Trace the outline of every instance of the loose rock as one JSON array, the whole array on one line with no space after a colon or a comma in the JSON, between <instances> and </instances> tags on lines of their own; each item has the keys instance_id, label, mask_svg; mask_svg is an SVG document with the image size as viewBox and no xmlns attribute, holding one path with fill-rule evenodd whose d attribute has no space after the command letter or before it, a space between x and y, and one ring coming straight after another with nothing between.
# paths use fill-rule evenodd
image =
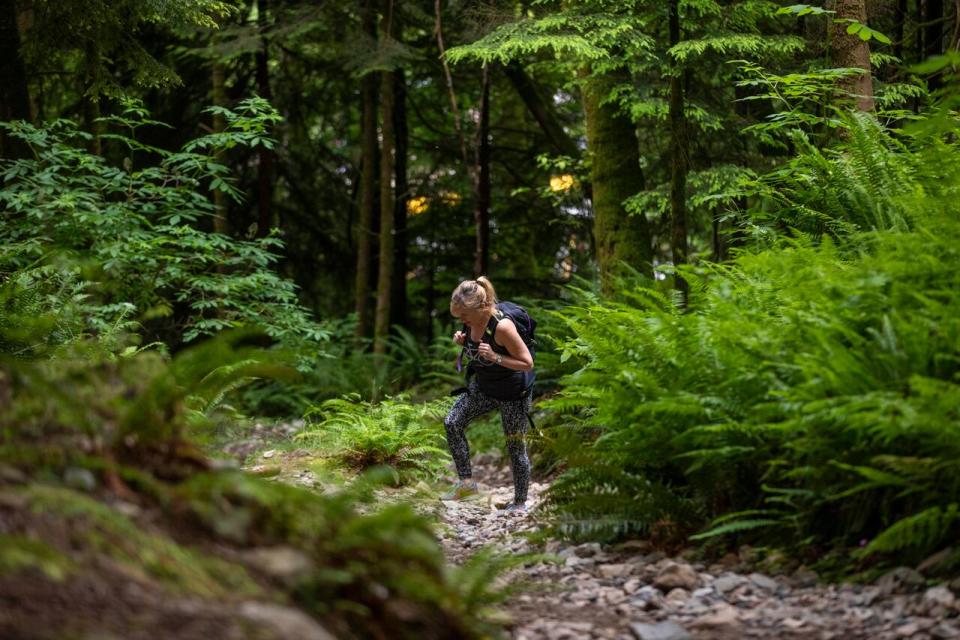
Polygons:
<instances>
[{"instance_id":1,"label":"loose rock","mask_svg":"<svg viewBox=\"0 0 960 640\"><path fill-rule=\"evenodd\" d=\"M637 640L692 640L692 637L684 628L673 622L668 621L656 624L636 623L631 623L630 628Z\"/></svg>"},{"instance_id":2,"label":"loose rock","mask_svg":"<svg viewBox=\"0 0 960 640\"><path fill-rule=\"evenodd\" d=\"M671 563L659 572L654 580L654 585L663 591L667 592L675 588L682 588L689 591L695 589L699 584L699 576L689 565L676 563Z\"/></svg>"}]
</instances>

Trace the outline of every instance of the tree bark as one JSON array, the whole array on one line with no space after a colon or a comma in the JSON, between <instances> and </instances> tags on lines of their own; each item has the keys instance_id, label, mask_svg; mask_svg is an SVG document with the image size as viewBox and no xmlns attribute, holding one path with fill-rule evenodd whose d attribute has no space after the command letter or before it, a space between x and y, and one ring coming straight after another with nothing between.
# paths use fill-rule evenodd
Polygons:
<instances>
[{"instance_id":1,"label":"tree bark","mask_svg":"<svg viewBox=\"0 0 960 640\"><path fill-rule=\"evenodd\" d=\"M864 0L836 0L835 19L832 44L833 62L836 67L861 68L865 72L855 77L846 78L840 82L840 88L854 98L857 108L863 111L874 111L873 87L870 63L870 51L868 43L860 39L858 35L851 35L847 33L848 24L840 21L846 19L852 19L867 25L866 5Z\"/></svg>"},{"instance_id":2,"label":"tree bark","mask_svg":"<svg viewBox=\"0 0 960 640\"><path fill-rule=\"evenodd\" d=\"M644 179L640 166L639 150L634 126L628 118L619 112L617 106L604 101L615 86L631 81L625 70L587 77L583 89L583 98L588 146L592 159L591 180L593 188L594 236L603 291L612 292L615 275L621 271L620 262L624 262L644 273L651 273L652 249L650 225L643 216L629 216L623 205L625 199L644 189Z\"/></svg>"},{"instance_id":3,"label":"tree bark","mask_svg":"<svg viewBox=\"0 0 960 640\"><path fill-rule=\"evenodd\" d=\"M545 98L542 90L536 82L526 74L522 66L516 62L512 62L502 67L505 74L524 103L527 109L537 122L548 141L560 154L573 158L578 158L583 154L576 143L566 132L561 124L549 99ZM580 185L582 192L586 198L592 198L592 184L587 181Z\"/></svg>"},{"instance_id":4,"label":"tree bark","mask_svg":"<svg viewBox=\"0 0 960 640\"><path fill-rule=\"evenodd\" d=\"M907 4L907 0L897 0L895 12L895 22L893 40L893 55L903 61L903 57L905 34L905 27L908 9Z\"/></svg>"},{"instance_id":5,"label":"tree bark","mask_svg":"<svg viewBox=\"0 0 960 640\"><path fill-rule=\"evenodd\" d=\"M225 80L225 66L220 59L214 58L211 74L212 90L212 102L215 107L227 107ZM230 232L228 219L228 197L222 190L216 189L214 193L215 214L214 219L214 232L226 235ZM212 125L213 133L222 133L225 129L225 118L220 114L214 114ZM216 152L215 158L217 163L224 164L226 159L226 152L222 149ZM214 43L219 39L214 35Z\"/></svg>"},{"instance_id":6,"label":"tree bark","mask_svg":"<svg viewBox=\"0 0 960 640\"><path fill-rule=\"evenodd\" d=\"M670 78L669 117L671 133L671 187L670 192L671 214L671 246L674 266L684 265L688 261L686 215L686 184L688 167L686 143L686 124L684 110L683 75L676 60ZM669 9L669 39L671 48L680 42L680 30L678 0L670 0ZM688 283L680 275L675 274L675 285L682 296L685 307L689 289Z\"/></svg>"},{"instance_id":7,"label":"tree bark","mask_svg":"<svg viewBox=\"0 0 960 640\"><path fill-rule=\"evenodd\" d=\"M476 193L474 214L476 229L475 261L473 270L475 278L488 273L489 269L491 185L490 181L490 162L491 156L489 122L490 100L490 78L488 65L484 65L482 72L482 86L476 146L476 165L474 173L476 177Z\"/></svg>"},{"instance_id":8,"label":"tree bark","mask_svg":"<svg viewBox=\"0 0 960 640\"><path fill-rule=\"evenodd\" d=\"M387 353L387 340L389 336L391 297L394 261L393 254L395 244L394 227L394 201L393 182L395 165L394 156L395 131L393 122L394 100L394 83L392 71L381 71L380 75L381 81L381 120L380 193L380 232L379 271L374 336L374 352L378 357ZM390 41L392 28L392 0L387 0L382 20L382 32L384 44ZM382 358L378 358L378 363L382 364Z\"/></svg>"},{"instance_id":9,"label":"tree bark","mask_svg":"<svg viewBox=\"0 0 960 640\"><path fill-rule=\"evenodd\" d=\"M408 128L406 110L406 96L405 75L403 69L398 69L393 72L394 92L394 107L393 112L395 132L395 185L394 211L395 243L391 308L392 324L408 327L406 278L407 268L407 216L406 205L409 197L407 179Z\"/></svg>"},{"instance_id":10,"label":"tree bark","mask_svg":"<svg viewBox=\"0 0 960 640\"><path fill-rule=\"evenodd\" d=\"M31 120L29 89L23 61L20 50L20 36L17 21L17 14L14 0L0 0L0 120ZM25 145L19 143L0 132L0 157L24 157L28 151Z\"/></svg>"},{"instance_id":11,"label":"tree bark","mask_svg":"<svg viewBox=\"0 0 960 640\"><path fill-rule=\"evenodd\" d=\"M944 5L942 0L925 0L924 5L924 57L927 58L943 54L944 32ZM931 91L939 89L943 86L942 74L938 73L928 78L928 87Z\"/></svg>"},{"instance_id":12,"label":"tree bark","mask_svg":"<svg viewBox=\"0 0 960 640\"><path fill-rule=\"evenodd\" d=\"M272 150L260 145L258 153L258 216L257 235L261 237L267 236L275 225L272 209L272 191L274 154ZM258 18L258 25L260 36L260 46L256 54L256 77L259 96L265 99L272 100L272 93L270 88L268 62L269 43L265 34L268 24L269 0L257 0Z\"/></svg>"},{"instance_id":13,"label":"tree bark","mask_svg":"<svg viewBox=\"0 0 960 640\"><path fill-rule=\"evenodd\" d=\"M547 139L558 153L572 157L578 157L581 153L574 141L565 131L560 123L552 106L544 97L537 83L527 75L521 64L514 62L502 66L504 73L525 105L540 127Z\"/></svg>"},{"instance_id":14,"label":"tree bark","mask_svg":"<svg viewBox=\"0 0 960 640\"><path fill-rule=\"evenodd\" d=\"M88 144L88 150L95 155L102 155L101 135L102 131L102 124L98 121L101 115L100 104L100 92L99 79L101 70L100 61L100 50L97 42L92 40L87 43L84 53L84 60L85 72L82 77L84 83L83 92L84 115L88 131L92 136Z\"/></svg>"},{"instance_id":15,"label":"tree bark","mask_svg":"<svg viewBox=\"0 0 960 640\"><path fill-rule=\"evenodd\" d=\"M372 266L375 237L373 230L375 213L378 164L377 99L378 75L369 72L361 79L361 89L363 106L362 125L362 148L359 223L357 233L357 262L355 286L355 309L357 316L356 336L361 338L372 336L371 291ZM374 0L364 0L362 9L364 29L372 38L376 39L376 15Z\"/></svg>"}]
</instances>

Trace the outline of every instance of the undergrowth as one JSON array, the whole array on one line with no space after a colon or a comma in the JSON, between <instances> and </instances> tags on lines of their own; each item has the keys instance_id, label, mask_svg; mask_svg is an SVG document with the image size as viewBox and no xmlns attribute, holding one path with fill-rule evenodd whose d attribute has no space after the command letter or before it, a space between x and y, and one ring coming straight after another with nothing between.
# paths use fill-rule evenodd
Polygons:
<instances>
[{"instance_id":1,"label":"undergrowth","mask_svg":"<svg viewBox=\"0 0 960 640\"><path fill-rule=\"evenodd\" d=\"M699 264L682 271L691 288L687 308L644 281L624 282L612 301L583 287L563 317L574 335L563 347L564 357L580 364L580 369L563 379L564 391L547 406L566 415L564 430L578 434L560 454L568 469L551 488L549 499L559 532L576 537L612 538L633 533L700 539L713 536L790 548L813 559L827 547L862 547L853 558L919 559L960 534L960 414L960 224L955 203L960 183L960 152L950 136L896 137L865 115L850 120L852 134L840 148L826 151L801 146L797 161L764 184L776 186L776 198L762 202L761 224L771 224L769 248L740 254L728 264ZM773 233L788 220L793 228L789 233Z\"/></svg>"}]
</instances>

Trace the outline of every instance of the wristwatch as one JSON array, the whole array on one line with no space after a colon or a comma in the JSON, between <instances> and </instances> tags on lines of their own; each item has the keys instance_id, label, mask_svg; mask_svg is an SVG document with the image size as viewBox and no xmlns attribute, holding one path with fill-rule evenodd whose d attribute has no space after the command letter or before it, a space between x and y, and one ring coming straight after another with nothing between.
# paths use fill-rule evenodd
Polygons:
<instances>
[{"instance_id":1,"label":"wristwatch","mask_svg":"<svg viewBox=\"0 0 960 640\"><path fill-rule=\"evenodd\" d=\"M496 364L499 365L503 364L502 363L502 358L503 358L502 354L497 354L496 360Z\"/></svg>"}]
</instances>

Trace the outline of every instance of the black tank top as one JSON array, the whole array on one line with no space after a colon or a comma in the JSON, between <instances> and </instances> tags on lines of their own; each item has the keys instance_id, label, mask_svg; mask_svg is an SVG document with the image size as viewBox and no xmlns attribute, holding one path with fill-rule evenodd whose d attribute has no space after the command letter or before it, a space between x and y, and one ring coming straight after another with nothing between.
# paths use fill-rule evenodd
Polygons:
<instances>
[{"instance_id":1,"label":"black tank top","mask_svg":"<svg viewBox=\"0 0 960 640\"><path fill-rule=\"evenodd\" d=\"M513 370L479 358L474 356L469 364L477 378L479 389L486 395L499 400L516 400L522 398L528 386L527 380L533 377L527 375L522 371ZM498 319L495 315L489 321L481 340L477 342L473 340L469 328L465 328L467 354L476 354L480 343L487 343L495 353L500 354L506 357L511 357L508 350L494 341Z\"/></svg>"}]
</instances>

